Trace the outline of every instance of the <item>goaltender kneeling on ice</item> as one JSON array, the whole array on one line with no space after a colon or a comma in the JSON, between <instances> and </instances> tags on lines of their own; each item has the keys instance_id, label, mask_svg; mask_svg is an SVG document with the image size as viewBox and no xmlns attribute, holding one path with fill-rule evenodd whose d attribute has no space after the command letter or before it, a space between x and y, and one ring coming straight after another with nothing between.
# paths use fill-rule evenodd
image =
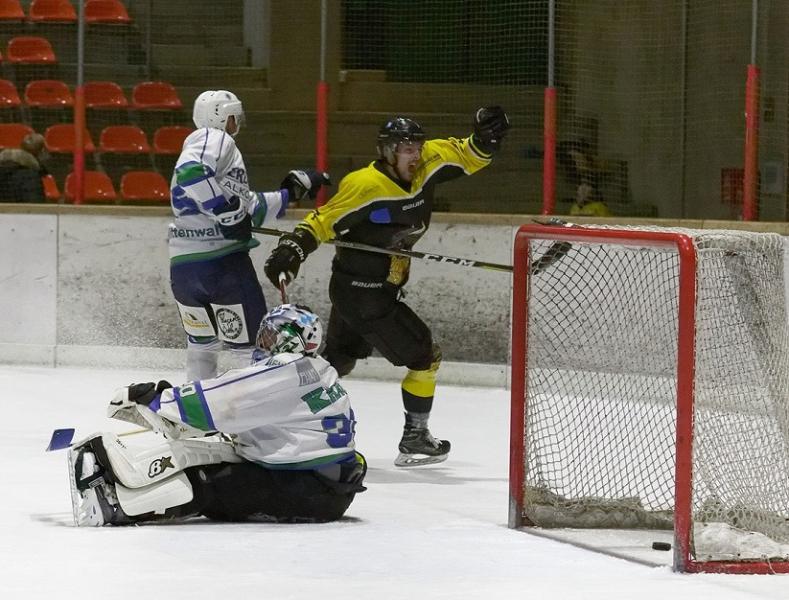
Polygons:
<instances>
[{"instance_id":1,"label":"goaltender kneeling on ice","mask_svg":"<svg viewBox=\"0 0 789 600\"><path fill-rule=\"evenodd\" d=\"M347 393L339 383L336 371L319 355L324 334L319 317L303 307L287 304L273 309L262 319L252 366L229 371L218 377L173 387L167 382L132 384L118 391L108 407L108 416L141 425L164 436L164 442L134 453L115 433L97 433L71 446L68 457L74 519L77 526L125 525L198 516L224 521L238 521L253 518L267 521L322 522L340 519L362 487L367 462L354 448L355 419Z\"/></svg>"}]
</instances>

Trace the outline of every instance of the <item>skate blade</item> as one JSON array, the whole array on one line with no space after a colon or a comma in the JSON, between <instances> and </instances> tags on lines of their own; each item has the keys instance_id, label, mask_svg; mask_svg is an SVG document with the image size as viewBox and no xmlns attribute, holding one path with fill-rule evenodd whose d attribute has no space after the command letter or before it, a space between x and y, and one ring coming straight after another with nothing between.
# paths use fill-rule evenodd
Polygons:
<instances>
[{"instance_id":1,"label":"skate blade","mask_svg":"<svg viewBox=\"0 0 789 600\"><path fill-rule=\"evenodd\" d=\"M408 454L400 452L394 462L395 466L402 467L415 467L440 463L446 461L448 454L433 456L422 454Z\"/></svg>"}]
</instances>

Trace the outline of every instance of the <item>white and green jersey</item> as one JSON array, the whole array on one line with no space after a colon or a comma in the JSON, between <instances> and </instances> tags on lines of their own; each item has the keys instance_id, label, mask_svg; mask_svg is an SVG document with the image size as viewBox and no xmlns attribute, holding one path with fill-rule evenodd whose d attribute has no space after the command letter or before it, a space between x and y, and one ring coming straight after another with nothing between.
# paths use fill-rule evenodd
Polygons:
<instances>
[{"instance_id":1,"label":"white and green jersey","mask_svg":"<svg viewBox=\"0 0 789 600\"><path fill-rule=\"evenodd\" d=\"M218 223L234 225L250 214L254 225L270 224L283 215L288 200L286 190L258 193L250 191L245 164L233 138L222 130L204 127L191 133L186 139L181 153L177 161L171 183L171 206L175 219L170 225L168 236L171 263L192 262L217 258L234 252L246 251L260 244L257 240L241 241L224 238ZM240 197L239 210L215 215L213 211L226 205L232 196Z\"/></svg>"},{"instance_id":2,"label":"white and green jersey","mask_svg":"<svg viewBox=\"0 0 789 600\"><path fill-rule=\"evenodd\" d=\"M151 403L150 408L171 421L180 421L202 431L219 431L233 436L238 454L242 457L270 468L306 469L343 460L354 454L355 419L347 393L339 382L336 370L322 357L309 357L298 354L278 354L247 368L231 370L216 378L198 381L163 391L160 397Z\"/></svg>"}]
</instances>

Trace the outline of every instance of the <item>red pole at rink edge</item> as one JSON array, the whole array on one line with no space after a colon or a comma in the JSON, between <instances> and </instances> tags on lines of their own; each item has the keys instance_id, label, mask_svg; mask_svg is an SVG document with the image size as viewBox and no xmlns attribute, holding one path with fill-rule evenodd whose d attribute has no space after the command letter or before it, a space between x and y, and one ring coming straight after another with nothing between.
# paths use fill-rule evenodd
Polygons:
<instances>
[{"instance_id":1,"label":"red pole at rink edge","mask_svg":"<svg viewBox=\"0 0 789 600\"><path fill-rule=\"evenodd\" d=\"M749 63L747 70L745 109L745 119L746 123L744 149L743 205L743 220L749 221L758 220L758 200L757 196L758 176L759 108L759 82L760 72L758 66Z\"/></svg>"},{"instance_id":2,"label":"red pole at rink edge","mask_svg":"<svg viewBox=\"0 0 789 600\"><path fill-rule=\"evenodd\" d=\"M544 146L543 151L544 155L543 162L543 203L542 214L547 216L555 213L556 164L556 87L546 87L544 95Z\"/></svg>"},{"instance_id":3,"label":"red pole at rink edge","mask_svg":"<svg viewBox=\"0 0 789 600\"><path fill-rule=\"evenodd\" d=\"M320 171L328 171L328 108L329 86L326 81L319 81L317 85L316 98L316 168ZM320 188L316 201L316 205L321 206L325 204L327 194L325 186Z\"/></svg>"},{"instance_id":4,"label":"red pole at rink edge","mask_svg":"<svg viewBox=\"0 0 789 600\"><path fill-rule=\"evenodd\" d=\"M74 122L74 130L75 128L73 155L73 170L74 174L73 181L73 198L74 204L82 204L84 197L84 173L85 169L84 146L85 116L84 86L78 85L75 89Z\"/></svg>"}]
</instances>

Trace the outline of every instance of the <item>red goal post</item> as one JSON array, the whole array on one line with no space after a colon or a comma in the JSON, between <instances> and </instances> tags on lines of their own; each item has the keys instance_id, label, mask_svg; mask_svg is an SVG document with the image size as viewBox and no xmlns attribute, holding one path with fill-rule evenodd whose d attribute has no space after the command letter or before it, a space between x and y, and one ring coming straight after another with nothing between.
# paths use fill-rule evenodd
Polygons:
<instances>
[{"instance_id":1,"label":"red goal post","mask_svg":"<svg viewBox=\"0 0 789 600\"><path fill-rule=\"evenodd\" d=\"M786 305L783 277L783 238L774 234L658 228L523 225L516 234L514 248L509 526L513 527L633 529L673 529L673 569L684 572L770 573L789 571L789 428ZM571 242L567 254L540 273L530 274L529 265L555 241Z\"/></svg>"}]
</instances>

